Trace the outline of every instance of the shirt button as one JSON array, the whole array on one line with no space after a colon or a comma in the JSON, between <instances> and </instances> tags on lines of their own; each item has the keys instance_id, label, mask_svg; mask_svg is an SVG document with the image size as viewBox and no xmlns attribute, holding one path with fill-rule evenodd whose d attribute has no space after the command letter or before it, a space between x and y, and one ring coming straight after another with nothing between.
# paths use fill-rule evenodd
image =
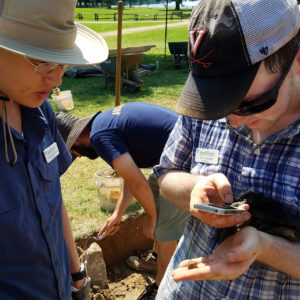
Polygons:
<instances>
[{"instance_id":1,"label":"shirt button","mask_svg":"<svg viewBox=\"0 0 300 300\"><path fill-rule=\"evenodd\" d=\"M47 224L45 227L45 232L47 233L49 230L49 226Z\"/></svg>"},{"instance_id":2,"label":"shirt button","mask_svg":"<svg viewBox=\"0 0 300 300\"><path fill-rule=\"evenodd\" d=\"M58 262L59 261L55 260L55 265L58 266Z\"/></svg>"}]
</instances>

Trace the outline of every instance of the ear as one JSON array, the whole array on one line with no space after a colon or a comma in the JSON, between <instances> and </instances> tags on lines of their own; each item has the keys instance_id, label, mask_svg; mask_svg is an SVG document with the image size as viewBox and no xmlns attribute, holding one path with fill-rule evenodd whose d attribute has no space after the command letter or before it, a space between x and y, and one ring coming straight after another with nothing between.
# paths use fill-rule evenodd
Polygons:
<instances>
[{"instance_id":1,"label":"ear","mask_svg":"<svg viewBox=\"0 0 300 300\"><path fill-rule=\"evenodd\" d=\"M79 136L75 142L74 141L74 146L79 146L81 142L80 143L80 138Z\"/></svg>"},{"instance_id":2,"label":"ear","mask_svg":"<svg viewBox=\"0 0 300 300\"><path fill-rule=\"evenodd\" d=\"M90 143L90 133L91 129L88 125L79 136L80 142L85 143Z\"/></svg>"},{"instance_id":3,"label":"ear","mask_svg":"<svg viewBox=\"0 0 300 300\"><path fill-rule=\"evenodd\" d=\"M73 144L77 146L84 144L89 143L90 143L89 136L89 134L90 130L89 130L86 128L85 128L77 139L75 143Z\"/></svg>"},{"instance_id":4,"label":"ear","mask_svg":"<svg viewBox=\"0 0 300 300\"><path fill-rule=\"evenodd\" d=\"M294 60L295 68L295 73L298 75L300 75L300 48L299 48L296 55Z\"/></svg>"}]
</instances>

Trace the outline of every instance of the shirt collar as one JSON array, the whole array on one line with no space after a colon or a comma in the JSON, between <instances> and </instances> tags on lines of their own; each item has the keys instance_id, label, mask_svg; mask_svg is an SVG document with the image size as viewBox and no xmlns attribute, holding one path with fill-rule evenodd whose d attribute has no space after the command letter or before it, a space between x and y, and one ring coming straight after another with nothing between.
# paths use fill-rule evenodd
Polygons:
<instances>
[{"instance_id":1,"label":"shirt collar","mask_svg":"<svg viewBox=\"0 0 300 300\"><path fill-rule=\"evenodd\" d=\"M38 139L41 139L45 134L48 123L40 107L36 108L30 108L22 106L21 107L22 119L22 123L23 135L11 127L11 131L15 139L22 140L24 135L25 140L29 137L34 137ZM3 131L2 118L0 116L0 140L4 140Z\"/></svg>"}]
</instances>

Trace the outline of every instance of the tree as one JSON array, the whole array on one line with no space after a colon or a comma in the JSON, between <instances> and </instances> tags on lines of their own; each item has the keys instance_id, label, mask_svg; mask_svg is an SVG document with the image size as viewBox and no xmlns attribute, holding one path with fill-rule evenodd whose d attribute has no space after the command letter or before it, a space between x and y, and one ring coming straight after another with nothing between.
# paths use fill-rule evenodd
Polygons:
<instances>
[{"instance_id":1,"label":"tree","mask_svg":"<svg viewBox=\"0 0 300 300\"><path fill-rule=\"evenodd\" d=\"M87 7L91 6L92 7L96 7L100 5L98 4L102 1L100 0L78 0L77 3L77 7Z\"/></svg>"},{"instance_id":2,"label":"tree","mask_svg":"<svg viewBox=\"0 0 300 300\"><path fill-rule=\"evenodd\" d=\"M127 1L129 5L129 7L132 7L133 3L137 1L133 0L127 0ZM123 0L124 2L126 1L124 0Z\"/></svg>"},{"instance_id":3,"label":"tree","mask_svg":"<svg viewBox=\"0 0 300 300\"><path fill-rule=\"evenodd\" d=\"M113 3L114 5L114 0L107 0L105 1L108 9L111 9L112 5Z\"/></svg>"},{"instance_id":4,"label":"tree","mask_svg":"<svg viewBox=\"0 0 300 300\"><path fill-rule=\"evenodd\" d=\"M182 0L175 0L175 10L180 10L180 5L182 4Z\"/></svg>"}]
</instances>

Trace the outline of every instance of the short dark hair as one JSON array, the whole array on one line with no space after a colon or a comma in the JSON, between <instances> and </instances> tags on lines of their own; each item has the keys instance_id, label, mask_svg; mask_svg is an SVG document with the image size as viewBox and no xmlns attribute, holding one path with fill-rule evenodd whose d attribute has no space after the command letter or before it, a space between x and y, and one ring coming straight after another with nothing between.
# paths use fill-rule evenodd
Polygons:
<instances>
[{"instance_id":1,"label":"short dark hair","mask_svg":"<svg viewBox=\"0 0 300 300\"><path fill-rule=\"evenodd\" d=\"M287 67L290 62L293 58L293 56L295 53L295 49L299 46L300 36L300 30L299 30L296 36L290 40L290 41L277 51L276 52L265 59L265 65L268 71L272 73L278 72L282 70Z\"/></svg>"}]
</instances>

